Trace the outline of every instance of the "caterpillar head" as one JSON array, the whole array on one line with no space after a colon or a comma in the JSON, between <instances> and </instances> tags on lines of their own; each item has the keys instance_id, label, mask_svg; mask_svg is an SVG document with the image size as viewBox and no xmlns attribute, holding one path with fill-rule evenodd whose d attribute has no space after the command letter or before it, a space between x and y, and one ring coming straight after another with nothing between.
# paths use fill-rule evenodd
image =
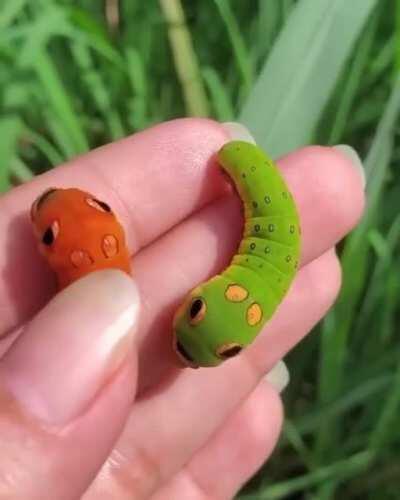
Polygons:
<instances>
[{"instance_id":1,"label":"caterpillar head","mask_svg":"<svg viewBox=\"0 0 400 500\"><path fill-rule=\"evenodd\" d=\"M39 249L57 275L59 288L63 288L72 282L88 273L96 270L114 267L129 273L130 269L129 255L126 249L123 229L109 206L104 202L99 200L89 193L75 188L64 189L58 188L51 188L40 195L33 203L31 209L31 219L38 242Z\"/></svg>"},{"instance_id":2,"label":"caterpillar head","mask_svg":"<svg viewBox=\"0 0 400 500\"><path fill-rule=\"evenodd\" d=\"M217 276L206 283L194 289L187 297L176 313L174 320L174 348L181 361L187 366L194 368L201 366L215 366L237 355L251 340L253 327L246 321L249 316L248 310L252 307L251 302L245 289L229 282L221 276Z\"/></svg>"}]
</instances>

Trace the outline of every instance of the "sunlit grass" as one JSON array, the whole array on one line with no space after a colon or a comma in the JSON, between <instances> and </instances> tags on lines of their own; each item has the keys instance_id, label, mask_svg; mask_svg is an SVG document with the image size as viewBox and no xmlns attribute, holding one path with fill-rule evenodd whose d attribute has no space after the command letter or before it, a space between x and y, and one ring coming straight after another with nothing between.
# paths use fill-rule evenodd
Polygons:
<instances>
[{"instance_id":1,"label":"sunlit grass","mask_svg":"<svg viewBox=\"0 0 400 500\"><path fill-rule=\"evenodd\" d=\"M366 215L359 227L338 248L344 272L342 291L336 306L317 330L287 357L292 379L285 395L287 421L279 447L272 459L240 494L238 498L267 499L397 499L400 469L400 431L397 422L400 409L400 347L397 339L400 316L400 259L399 254L400 166L400 0L264 0L150 1L120 0L118 16L105 17L103 3L95 0L4 0L0 5L0 191L4 190L89 149L167 119L188 115L213 116L222 121L241 117L274 157L302 144L314 142L325 144L346 143L353 145L363 158L368 178Z\"/></svg>"}]
</instances>

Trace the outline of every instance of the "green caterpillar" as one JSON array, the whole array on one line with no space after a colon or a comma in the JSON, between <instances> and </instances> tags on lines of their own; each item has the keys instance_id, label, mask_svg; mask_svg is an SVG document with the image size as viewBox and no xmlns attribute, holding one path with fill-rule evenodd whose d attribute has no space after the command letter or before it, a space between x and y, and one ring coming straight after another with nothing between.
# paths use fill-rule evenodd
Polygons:
<instances>
[{"instance_id":1,"label":"green caterpillar","mask_svg":"<svg viewBox=\"0 0 400 500\"><path fill-rule=\"evenodd\" d=\"M193 289L176 313L174 319L174 348L185 365L195 368L202 366L215 366L236 355L246 346L251 343L273 314L287 292L297 271L300 252L300 229L298 213L293 198L278 169L258 146L242 141L233 141L224 145L217 155L218 161L222 168L231 178L243 202L245 221L243 237L236 254L225 271Z\"/></svg>"}]
</instances>

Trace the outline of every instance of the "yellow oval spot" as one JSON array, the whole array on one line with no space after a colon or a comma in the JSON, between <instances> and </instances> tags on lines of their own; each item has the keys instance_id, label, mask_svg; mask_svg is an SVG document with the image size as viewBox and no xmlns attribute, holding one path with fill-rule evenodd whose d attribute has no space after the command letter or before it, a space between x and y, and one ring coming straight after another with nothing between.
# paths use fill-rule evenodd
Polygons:
<instances>
[{"instance_id":1,"label":"yellow oval spot","mask_svg":"<svg viewBox=\"0 0 400 500\"><path fill-rule=\"evenodd\" d=\"M106 258L110 258L113 257L118 254L119 247L117 238L113 235L107 235L103 237L102 245L102 249L104 254Z\"/></svg>"},{"instance_id":2,"label":"yellow oval spot","mask_svg":"<svg viewBox=\"0 0 400 500\"><path fill-rule=\"evenodd\" d=\"M225 293L225 297L230 301L235 302L241 302L245 300L248 296L248 292L245 288L241 286L236 284L233 284L228 286Z\"/></svg>"},{"instance_id":3,"label":"yellow oval spot","mask_svg":"<svg viewBox=\"0 0 400 500\"><path fill-rule=\"evenodd\" d=\"M254 326L260 322L262 318L262 311L261 306L257 303L252 303L247 310L246 317L247 322L250 326Z\"/></svg>"},{"instance_id":4,"label":"yellow oval spot","mask_svg":"<svg viewBox=\"0 0 400 500\"><path fill-rule=\"evenodd\" d=\"M223 359L227 359L237 355L238 354L239 354L243 347L241 344L234 342L230 342L232 343L227 343L220 346L216 348L216 354L219 358Z\"/></svg>"}]
</instances>

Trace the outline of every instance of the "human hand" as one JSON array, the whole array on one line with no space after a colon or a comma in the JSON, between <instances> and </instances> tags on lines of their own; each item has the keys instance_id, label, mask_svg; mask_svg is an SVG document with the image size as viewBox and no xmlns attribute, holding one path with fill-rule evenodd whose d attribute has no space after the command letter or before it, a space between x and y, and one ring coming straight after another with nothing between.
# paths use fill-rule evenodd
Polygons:
<instances>
[{"instance_id":1,"label":"human hand","mask_svg":"<svg viewBox=\"0 0 400 500\"><path fill-rule=\"evenodd\" d=\"M283 158L279 164L298 205L302 228L302 265L293 286L262 335L239 356L217 368L178 371L171 345L171 318L182 297L197 284L224 267L233 254L241 234L241 206L210 158L229 138L226 128L209 120L185 119L166 123L94 151L17 188L0 199L0 329L2 358L0 362L0 498L27 499L141 499L164 500L230 498L272 452L282 425L282 407L278 393L265 379L265 374L316 324L332 305L340 286L340 268L333 246L355 225L363 210L364 199L362 178L344 151L317 147L304 148ZM91 192L111 205L126 229L128 245L134 257L134 273L143 304L138 326L138 297L134 282L119 271L106 271L93 274L71 285L42 308L54 291L53 278L37 251L27 212L33 199L49 186L75 186Z\"/></svg>"}]
</instances>

